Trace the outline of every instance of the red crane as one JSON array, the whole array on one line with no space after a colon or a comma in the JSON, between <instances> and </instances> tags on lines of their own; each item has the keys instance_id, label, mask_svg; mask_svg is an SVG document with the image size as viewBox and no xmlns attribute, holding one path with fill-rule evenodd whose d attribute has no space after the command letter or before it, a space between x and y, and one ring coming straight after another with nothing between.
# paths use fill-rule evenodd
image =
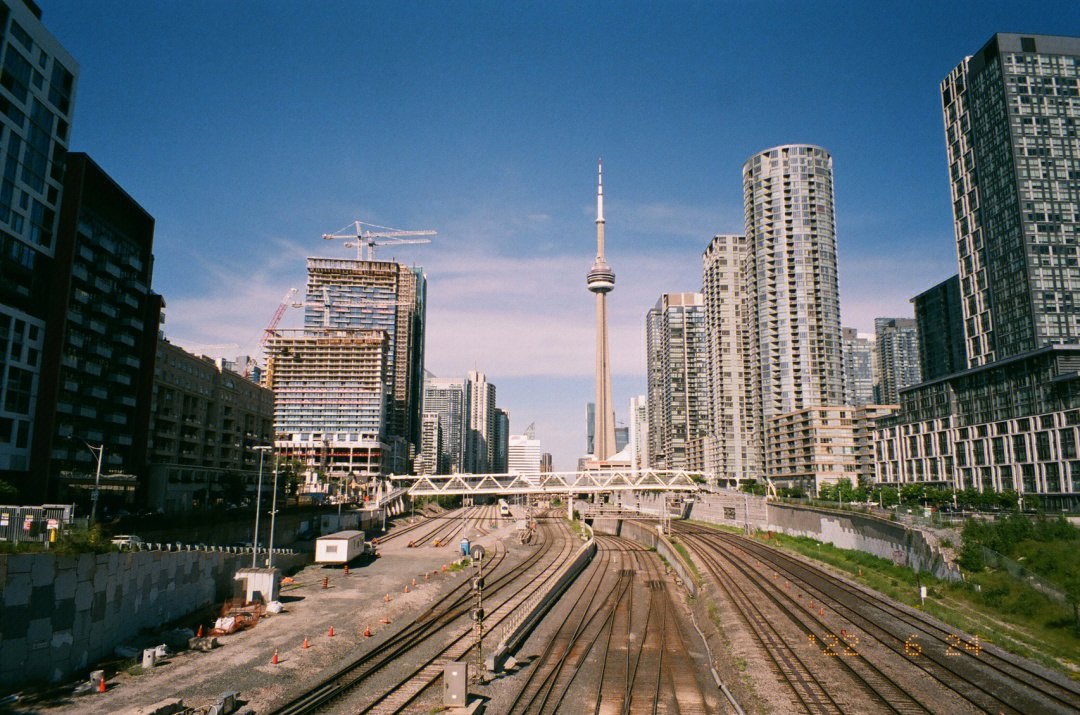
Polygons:
<instances>
[{"instance_id":1,"label":"red crane","mask_svg":"<svg viewBox=\"0 0 1080 715\"><path fill-rule=\"evenodd\" d=\"M272 317L265 327L263 336L261 341L261 345L265 346L270 339L275 333L277 326L290 304L290 300L297 291L297 288L293 287L287 293L280 303Z\"/></svg>"}]
</instances>

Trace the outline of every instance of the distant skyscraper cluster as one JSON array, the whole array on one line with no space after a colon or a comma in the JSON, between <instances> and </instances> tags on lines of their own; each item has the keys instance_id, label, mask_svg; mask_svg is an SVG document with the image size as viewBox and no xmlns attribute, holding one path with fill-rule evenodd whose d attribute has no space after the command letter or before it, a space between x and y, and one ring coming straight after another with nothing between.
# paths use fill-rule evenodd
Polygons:
<instances>
[{"instance_id":1,"label":"distant skyscraper cluster","mask_svg":"<svg viewBox=\"0 0 1080 715\"><path fill-rule=\"evenodd\" d=\"M420 451L425 458L414 468L417 473L445 474L460 473L504 473L507 467L509 436L509 422L507 413L496 406L496 386L488 381L484 373L471 370L465 378L440 378L429 374L424 383L424 417L438 423L438 433L428 449Z\"/></svg>"},{"instance_id":2,"label":"distant skyscraper cluster","mask_svg":"<svg viewBox=\"0 0 1080 715\"><path fill-rule=\"evenodd\" d=\"M743 169L745 233L715 235L702 255L708 412L694 411L687 376L671 358L694 353L697 337L690 330L665 331L666 294L646 318L647 438L641 465L704 469L727 479L770 479L775 485L813 490L840 478L888 484L925 483L983 490L1010 489L1044 498L1049 506L1073 506L1080 501L1080 198L1080 147L1075 138L1080 121L1080 38L996 34L978 53L959 62L940 85L959 272L913 298L915 317L877 317L872 336L840 326L831 156L822 148L808 145L780 145L749 158Z\"/></svg>"},{"instance_id":3,"label":"distant skyscraper cluster","mask_svg":"<svg viewBox=\"0 0 1080 715\"><path fill-rule=\"evenodd\" d=\"M869 430L861 430L857 446L854 427L864 408L874 401L875 371L874 341L841 329L833 193L833 161L821 147L798 144L774 147L752 156L743 167L744 233L714 235L703 253L702 293L664 295L645 318L647 394L647 446L640 461L650 467L702 471L738 481L770 478L779 485L815 491L821 484L842 478L859 479L856 451L869 452Z\"/></svg>"}]
</instances>

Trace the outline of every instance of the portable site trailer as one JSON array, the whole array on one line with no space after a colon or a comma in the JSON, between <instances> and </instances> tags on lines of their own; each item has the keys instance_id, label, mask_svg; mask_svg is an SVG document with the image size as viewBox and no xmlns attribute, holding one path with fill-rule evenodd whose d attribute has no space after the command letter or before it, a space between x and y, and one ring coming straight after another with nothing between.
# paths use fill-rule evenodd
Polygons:
<instances>
[{"instance_id":1,"label":"portable site trailer","mask_svg":"<svg viewBox=\"0 0 1080 715\"><path fill-rule=\"evenodd\" d=\"M368 548L365 542L363 531L349 530L319 537L316 541L315 562L323 564L345 564L367 552Z\"/></svg>"}]
</instances>

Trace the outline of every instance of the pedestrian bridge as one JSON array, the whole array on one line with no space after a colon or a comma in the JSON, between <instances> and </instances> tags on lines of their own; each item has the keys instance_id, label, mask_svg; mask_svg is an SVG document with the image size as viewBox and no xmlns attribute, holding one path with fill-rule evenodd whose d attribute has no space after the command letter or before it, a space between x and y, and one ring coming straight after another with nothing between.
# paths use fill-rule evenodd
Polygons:
<instances>
[{"instance_id":1,"label":"pedestrian bridge","mask_svg":"<svg viewBox=\"0 0 1080 715\"><path fill-rule=\"evenodd\" d=\"M409 496L488 495L548 494L555 495L601 493L631 491L672 491L693 492L716 479L713 475L679 470L627 469L607 469L573 472L392 476L393 482L406 482Z\"/></svg>"}]
</instances>

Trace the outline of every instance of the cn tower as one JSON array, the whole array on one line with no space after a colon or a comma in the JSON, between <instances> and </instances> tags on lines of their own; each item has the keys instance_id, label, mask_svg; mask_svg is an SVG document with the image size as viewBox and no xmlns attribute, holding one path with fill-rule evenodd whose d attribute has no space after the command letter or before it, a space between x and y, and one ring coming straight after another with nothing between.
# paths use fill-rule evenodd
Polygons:
<instances>
[{"instance_id":1,"label":"cn tower","mask_svg":"<svg viewBox=\"0 0 1080 715\"><path fill-rule=\"evenodd\" d=\"M594 459L599 462L609 459L615 453L614 414L612 403L607 321L607 294L614 289L615 275L605 261L605 247L602 182L602 163L598 162L597 224L597 250L596 259L586 278L587 287L596 297L596 377Z\"/></svg>"}]
</instances>

